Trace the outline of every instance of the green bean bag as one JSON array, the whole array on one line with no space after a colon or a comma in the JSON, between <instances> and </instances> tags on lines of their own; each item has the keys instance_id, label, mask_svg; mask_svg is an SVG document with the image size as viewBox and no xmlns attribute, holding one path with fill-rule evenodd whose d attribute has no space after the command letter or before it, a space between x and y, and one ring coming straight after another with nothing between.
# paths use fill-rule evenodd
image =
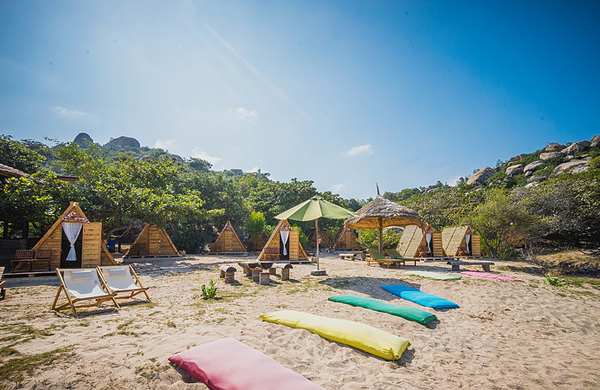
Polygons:
<instances>
[{"instance_id":1,"label":"green bean bag","mask_svg":"<svg viewBox=\"0 0 600 390\"><path fill-rule=\"evenodd\" d=\"M340 319L334 319L291 310L284 310L261 315L262 320L288 326L307 330L330 340L349 345L380 357L389 360L395 360L400 359L401 355L410 344L408 340L391 334L382 330L361 323Z\"/></svg>"},{"instance_id":2,"label":"green bean bag","mask_svg":"<svg viewBox=\"0 0 600 390\"><path fill-rule=\"evenodd\" d=\"M426 324L431 321L437 319L436 315L417 308L396 305L358 296L350 295L342 295L328 298L331 301L345 303L354 306L358 306L381 312L382 312L398 316L409 320L418 322L422 324Z\"/></svg>"},{"instance_id":3,"label":"green bean bag","mask_svg":"<svg viewBox=\"0 0 600 390\"><path fill-rule=\"evenodd\" d=\"M459 280L463 277L461 275L444 273L440 273L427 271L410 271L405 274L410 275L418 276L435 279L440 280Z\"/></svg>"}]
</instances>

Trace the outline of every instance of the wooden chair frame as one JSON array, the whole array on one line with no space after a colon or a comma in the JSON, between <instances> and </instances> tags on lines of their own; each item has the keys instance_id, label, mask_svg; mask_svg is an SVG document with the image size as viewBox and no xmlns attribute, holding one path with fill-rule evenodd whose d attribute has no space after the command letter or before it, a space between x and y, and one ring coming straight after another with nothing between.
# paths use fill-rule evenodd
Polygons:
<instances>
[{"instance_id":1,"label":"wooden chair frame","mask_svg":"<svg viewBox=\"0 0 600 390\"><path fill-rule=\"evenodd\" d=\"M112 300L112 301L118 310L120 307L114 298L115 293L107 293L104 295L85 298L72 298L67 287L62 274L66 270L57 268L56 271L58 277L61 284L58 290L51 309L58 311L71 307L72 310L75 317L78 317L76 308L91 307L97 306L106 301ZM57 305L60 294L64 291L68 301L58 306ZM90 300L95 300L95 302L82 305L76 305L77 302L84 301L88 301ZM97 270L94 268L88 268L86 269L65 269L69 271L74 270L84 270L95 271L99 275ZM102 278L99 276L98 278L104 290L107 291Z\"/></svg>"},{"instance_id":2,"label":"wooden chair frame","mask_svg":"<svg viewBox=\"0 0 600 390\"><path fill-rule=\"evenodd\" d=\"M96 268L98 270L98 274L103 283L108 291L114 294L115 299L130 299L139 294L143 293L146 297L148 301L152 301L151 300L147 292L148 288L143 286L139 278L131 265L120 265L118 266L100 266ZM102 269L113 268L122 268L124 267L128 267L131 275L135 284L139 286L138 288L126 289L113 289L108 283L103 273ZM117 296L121 293L131 293L127 296Z\"/></svg>"}]
</instances>

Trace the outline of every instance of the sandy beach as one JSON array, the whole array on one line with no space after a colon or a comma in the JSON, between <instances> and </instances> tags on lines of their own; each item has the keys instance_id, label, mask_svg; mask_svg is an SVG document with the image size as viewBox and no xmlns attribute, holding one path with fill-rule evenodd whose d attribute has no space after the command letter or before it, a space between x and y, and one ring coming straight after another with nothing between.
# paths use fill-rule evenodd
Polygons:
<instances>
[{"instance_id":1,"label":"sandy beach","mask_svg":"<svg viewBox=\"0 0 600 390\"><path fill-rule=\"evenodd\" d=\"M345 261L327 253L320 261L328 276L311 276L314 265L296 265L291 272L289 282L273 276L271 286L260 286L244 276L239 265L235 284L228 285L220 281L216 300L202 300L200 285L219 279L219 265L253 259L221 256L190 256L174 259L139 259L132 265L149 291L152 302L124 303L117 312L107 303L102 305L103 309L74 318L70 312L52 312L51 305L59 283L48 279L27 279L28 285L21 285L14 279L9 280L6 299L0 302L1 388L146 389L206 389L205 385L170 365L167 358L193 346L227 337L232 337L262 352L326 389L459 389L573 389L596 388L600 382L600 297L597 290L565 289L546 285L544 277L504 270L497 273L524 281L512 282L463 276L459 281L440 281L405 275L407 269L450 272L450 266L438 263L388 269L358 261ZM410 340L411 344L399 361L388 361L351 347L330 341L307 331L261 321L258 315L282 309L289 309L365 323ZM328 296L354 294L400 305L417 307L436 314L439 319L426 326L387 314L327 301ZM440 310L425 308L384 291L379 286L399 282L457 303L460 309ZM500 261L491 270L497 272ZM25 354L33 358L24 362ZM262 380L258 371L255 380Z\"/></svg>"}]
</instances>

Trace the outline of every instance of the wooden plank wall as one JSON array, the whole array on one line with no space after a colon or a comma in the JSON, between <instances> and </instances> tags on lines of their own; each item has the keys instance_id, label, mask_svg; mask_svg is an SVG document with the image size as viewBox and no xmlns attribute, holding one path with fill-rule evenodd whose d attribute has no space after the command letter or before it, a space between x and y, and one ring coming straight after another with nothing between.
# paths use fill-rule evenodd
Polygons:
<instances>
[{"instance_id":1,"label":"wooden plank wall","mask_svg":"<svg viewBox=\"0 0 600 390\"><path fill-rule=\"evenodd\" d=\"M414 257L415 253L410 254L410 247L415 235L420 229L415 225L410 225L405 228L396 249L401 256L406 257Z\"/></svg>"},{"instance_id":2,"label":"wooden plank wall","mask_svg":"<svg viewBox=\"0 0 600 390\"><path fill-rule=\"evenodd\" d=\"M477 257L482 257L481 246L481 237L482 236L473 234L471 237L472 255L472 256Z\"/></svg>"},{"instance_id":3,"label":"wooden plank wall","mask_svg":"<svg viewBox=\"0 0 600 390\"><path fill-rule=\"evenodd\" d=\"M442 243L442 233L433 233L432 238L433 244L433 248L434 256L437 257L443 257L446 255L445 254Z\"/></svg>"},{"instance_id":4,"label":"wooden plank wall","mask_svg":"<svg viewBox=\"0 0 600 390\"><path fill-rule=\"evenodd\" d=\"M82 232L79 234L83 234L82 241L82 268L92 268L100 265L100 257L102 241L101 239L102 229L102 222L90 222L92 223L83 224Z\"/></svg>"},{"instance_id":5,"label":"wooden plank wall","mask_svg":"<svg viewBox=\"0 0 600 390\"><path fill-rule=\"evenodd\" d=\"M299 260L300 258L300 253L299 232L296 230L291 230L290 233L288 240L289 240L289 259L292 260Z\"/></svg>"},{"instance_id":6,"label":"wooden plank wall","mask_svg":"<svg viewBox=\"0 0 600 390\"><path fill-rule=\"evenodd\" d=\"M50 268L53 270L60 267L61 260L62 230L62 224L50 234L50 235L39 247L39 249L51 249L52 251L51 259L50 264Z\"/></svg>"}]
</instances>

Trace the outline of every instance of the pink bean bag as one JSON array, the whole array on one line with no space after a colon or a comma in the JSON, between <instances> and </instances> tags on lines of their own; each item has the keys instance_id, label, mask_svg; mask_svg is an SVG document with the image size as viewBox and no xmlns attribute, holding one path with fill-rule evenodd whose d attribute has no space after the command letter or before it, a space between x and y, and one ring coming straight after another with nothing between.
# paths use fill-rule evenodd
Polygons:
<instances>
[{"instance_id":1,"label":"pink bean bag","mask_svg":"<svg viewBox=\"0 0 600 390\"><path fill-rule=\"evenodd\" d=\"M323 388L311 382L307 379L291 370L284 367L268 356L232 338L225 338L195 347L168 358L170 362L183 369L213 390L323 390Z\"/></svg>"},{"instance_id":2,"label":"pink bean bag","mask_svg":"<svg viewBox=\"0 0 600 390\"><path fill-rule=\"evenodd\" d=\"M486 278L502 280L509 281L517 281L522 282L522 280L510 278L505 276L499 275L480 272L474 271L464 271L459 273L471 276Z\"/></svg>"}]
</instances>

